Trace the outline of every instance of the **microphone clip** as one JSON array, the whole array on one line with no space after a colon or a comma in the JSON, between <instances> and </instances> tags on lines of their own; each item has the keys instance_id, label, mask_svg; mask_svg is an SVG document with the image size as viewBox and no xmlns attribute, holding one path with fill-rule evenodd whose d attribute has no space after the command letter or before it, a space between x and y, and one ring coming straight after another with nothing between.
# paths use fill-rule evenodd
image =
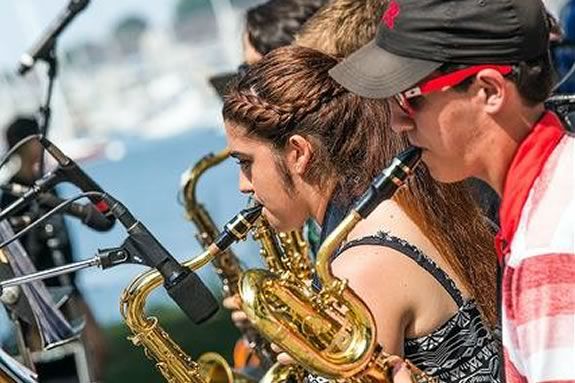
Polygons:
<instances>
[{"instance_id":1,"label":"microphone clip","mask_svg":"<svg viewBox=\"0 0 575 383\"><path fill-rule=\"evenodd\" d=\"M99 264L103 271L104 270L119 265L127 263L136 263L138 262L133 262L128 252L123 248L125 247L121 246L120 247L104 249L99 249L97 256L99 260Z\"/></svg>"}]
</instances>

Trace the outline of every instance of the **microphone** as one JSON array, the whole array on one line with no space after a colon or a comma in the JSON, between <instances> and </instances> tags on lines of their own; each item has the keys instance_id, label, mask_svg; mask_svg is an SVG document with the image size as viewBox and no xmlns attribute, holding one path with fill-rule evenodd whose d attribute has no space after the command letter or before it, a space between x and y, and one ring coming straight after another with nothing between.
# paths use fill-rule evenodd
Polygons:
<instances>
[{"instance_id":1,"label":"microphone","mask_svg":"<svg viewBox=\"0 0 575 383\"><path fill-rule=\"evenodd\" d=\"M89 0L71 0L64 11L60 13L56 19L47 29L43 35L31 49L21 56L18 69L18 73L22 75L26 74L35 64L38 59L43 59L47 58L57 38L67 25L73 20L76 15L86 8L89 3Z\"/></svg>"},{"instance_id":2,"label":"microphone","mask_svg":"<svg viewBox=\"0 0 575 383\"><path fill-rule=\"evenodd\" d=\"M108 219L101 214L92 204L83 204L72 202L65 207L62 212L73 217L80 219L83 224L97 231L108 231L111 227ZM51 193L41 193L36 196L39 204L47 208L52 209L67 201ZM30 187L15 183L0 186L1 189L13 195L20 197L29 191ZM10 222L13 227L25 227L37 218L37 214L25 214L18 217L10 217Z\"/></svg>"},{"instance_id":3,"label":"microphone","mask_svg":"<svg viewBox=\"0 0 575 383\"><path fill-rule=\"evenodd\" d=\"M63 175L60 169L50 172L34 182L34 184L25 191L19 198L4 209L0 211L0 221L12 216L19 211L31 201L39 194L49 190L64 179Z\"/></svg>"},{"instance_id":4,"label":"microphone","mask_svg":"<svg viewBox=\"0 0 575 383\"><path fill-rule=\"evenodd\" d=\"M76 186L84 192L97 192L105 194L102 188L71 159L45 137L41 137L39 141L58 163L59 167L56 171L63 175L63 180L70 182ZM88 197L94 205L99 213L103 214L108 223L108 227L102 230L111 229L115 222L115 216L111 213L107 202L101 197L94 195Z\"/></svg>"},{"instance_id":5,"label":"microphone","mask_svg":"<svg viewBox=\"0 0 575 383\"><path fill-rule=\"evenodd\" d=\"M85 225L97 231L109 231L113 225L110 225L110 220L100 213L94 205L90 204L81 204L72 202L65 207L63 211L66 214L79 219ZM66 200L49 193L43 193L38 196L39 203L51 209L56 207Z\"/></svg>"},{"instance_id":6,"label":"microphone","mask_svg":"<svg viewBox=\"0 0 575 383\"><path fill-rule=\"evenodd\" d=\"M2 188L13 194L22 196L0 212L0 221L7 218L11 217L23 208L31 201L36 198L40 198L49 206L55 206L64 201L55 196L51 199L45 193L56 185L61 182L68 181L74 184L84 191L95 191L104 194L101 188L74 163L72 161L73 165L65 167L60 166L40 179L36 180L31 187L24 187L21 185L6 186ZM108 205L101 197L95 196L88 196L94 206L88 206L77 204L71 204L64 212L81 219L86 225L98 231L106 231L111 229L115 223L115 217L110 213ZM25 216L19 223L28 222Z\"/></svg>"},{"instance_id":7,"label":"microphone","mask_svg":"<svg viewBox=\"0 0 575 383\"><path fill-rule=\"evenodd\" d=\"M195 273L180 264L162 245L142 223L137 220L124 205L107 194L104 198L110 207L112 213L126 229L129 235L124 245L129 253L142 258L144 263L157 269L164 279L164 285L169 295L192 321L197 324L201 323L213 316L219 308L218 303L209 290Z\"/></svg>"}]
</instances>

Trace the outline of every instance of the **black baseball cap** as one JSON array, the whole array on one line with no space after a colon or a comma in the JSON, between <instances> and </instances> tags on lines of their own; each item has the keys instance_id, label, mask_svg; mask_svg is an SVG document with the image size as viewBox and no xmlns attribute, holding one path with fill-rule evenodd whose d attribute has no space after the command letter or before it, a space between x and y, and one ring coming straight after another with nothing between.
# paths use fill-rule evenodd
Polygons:
<instances>
[{"instance_id":1,"label":"black baseball cap","mask_svg":"<svg viewBox=\"0 0 575 383\"><path fill-rule=\"evenodd\" d=\"M410 88L429 75L445 63L462 64L512 64L537 58L547 53L549 46L549 28L545 8L541 0L391 0L383 14L375 39L354 53L330 70L330 75L340 84L354 93L370 98L385 98Z\"/></svg>"}]
</instances>

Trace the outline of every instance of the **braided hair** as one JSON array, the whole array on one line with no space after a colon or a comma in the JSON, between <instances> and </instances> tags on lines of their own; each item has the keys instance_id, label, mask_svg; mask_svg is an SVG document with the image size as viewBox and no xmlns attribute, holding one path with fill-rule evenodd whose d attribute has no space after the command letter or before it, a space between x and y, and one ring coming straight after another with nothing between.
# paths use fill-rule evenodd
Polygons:
<instances>
[{"instance_id":1,"label":"braided hair","mask_svg":"<svg viewBox=\"0 0 575 383\"><path fill-rule=\"evenodd\" d=\"M313 145L313 157L305 175L306 179L323 183L333 180L343 199L352 198L361 194L381 168L387 157L397 153L398 147L385 146L393 134L388 127L390 119L389 106L385 100L365 100L349 92L330 77L327 71L337 64L338 59L308 48L291 46L274 50L260 62L250 67L245 75L232 85L224 99L223 114L225 120L241 125L250 136L270 142L278 154L284 149L290 137L297 134L306 137Z\"/></svg>"}]
</instances>

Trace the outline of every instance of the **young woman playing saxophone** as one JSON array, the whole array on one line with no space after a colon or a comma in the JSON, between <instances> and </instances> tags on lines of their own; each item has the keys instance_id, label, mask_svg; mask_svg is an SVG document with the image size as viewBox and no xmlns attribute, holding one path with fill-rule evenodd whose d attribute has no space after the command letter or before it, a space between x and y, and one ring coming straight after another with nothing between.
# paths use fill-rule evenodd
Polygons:
<instances>
[{"instance_id":1,"label":"young woman playing saxophone","mask_svg":"<svg viewBox=\"0 0 575 383\"><path fill-rule=\"evenodd\" d=\"M497 381L499 373L498 342L492 330L495 323L495 258L490 231L463 186L441 185L432 180L425 168L421 166L407 188L380 206L353 230L332 262L335 275L348 280L351 287L365 302L375 317L379 344L389 353L408 358L423 371L444 381ZM322 226L322 239L340 222L353 200L361 194L373 178L406 144L405 140L391 132L389 107L386 102L362 99L348 92L329 77L328 70L337 64L337 59L307 48L289 47L273 51L252 67L230 90L225 98L223 113L229 147L240 166L239 189L245 193L253 193L255 199L263 205L265 218L279 231L288 231L300 227L310 216Z\"/></svg>"}]
</instances>

